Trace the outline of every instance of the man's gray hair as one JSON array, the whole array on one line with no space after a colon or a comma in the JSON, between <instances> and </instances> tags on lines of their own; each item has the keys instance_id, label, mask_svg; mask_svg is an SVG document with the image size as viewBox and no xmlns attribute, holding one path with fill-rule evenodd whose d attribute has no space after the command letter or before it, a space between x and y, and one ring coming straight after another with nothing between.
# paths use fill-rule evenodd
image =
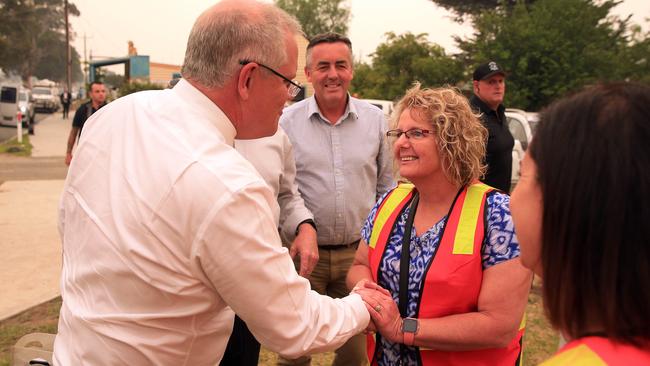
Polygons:
<instances>
[{"instance_id":1,"label":"man's gray hair","mask_svg":"<svg viewBox=\"0 0 650 366\"><path fill-rule=\"evenodd\" d=\"M215 88L222 87L231 76L241 67L238 61L245 60L262 63L274 68L281 67L287 60L285 37L287 32L294 35L302 34L302 29L296 19L274 5L255 2L252 6L236 6L216 11L209 9L200 16L195 23L189 36L184 62L181 73L184 78L194 81L208 88Z\"/></svg>"}]
</instances>

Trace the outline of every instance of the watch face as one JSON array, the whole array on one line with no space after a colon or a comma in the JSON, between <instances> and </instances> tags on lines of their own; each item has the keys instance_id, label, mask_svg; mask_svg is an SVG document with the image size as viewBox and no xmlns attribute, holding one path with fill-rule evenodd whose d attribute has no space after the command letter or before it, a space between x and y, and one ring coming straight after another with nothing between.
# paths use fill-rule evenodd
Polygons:
<instances>
[{"instance_id":1,"label":"watch face","mask_svg":"<svg viewBox=\"0 0 650 366\"><path fill-rule=\"evenodd\" d=\"M409 318L405 318L403 321L402 331L405 332L412 333L416 333L416 332L418 328L418 321L415 319Z\"/></svg>"}]
</instances>

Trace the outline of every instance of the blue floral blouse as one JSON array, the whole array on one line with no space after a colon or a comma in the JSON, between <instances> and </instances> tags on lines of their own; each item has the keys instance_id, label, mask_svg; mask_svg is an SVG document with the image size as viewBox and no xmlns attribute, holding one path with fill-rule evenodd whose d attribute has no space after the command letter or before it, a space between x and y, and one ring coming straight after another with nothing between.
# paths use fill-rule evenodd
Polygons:
<instances>
[{"instance_id":1,"label":"blue floral blouse","mask_svg":"<svg viewBox=\"0 0 650 366\"><path fill-rule=\"evenodd\" d=\"M482 250L482 265L484 270L499 263L515 258L520 255L519 245L515 234L509 206L511 198L506 194L495 191L487 196L487 228ZM417 236L415 228L411 230L409 284L407 313L409 317L415 317L421 284L425 270L439 244L447 216L445 216L421 236ZM409 211L408 206L398 219L396 226L391 235L384 255L380 264L380 276L378 284L390 291L395 302L398 303L401 246L406 221ZM417 365L417 348L388 342L384 338L380 338L382 351L378 360L378 365ZM368 243L372 232L374 219L378 209L388 193L380 198L371 211L361 230L361 237ZM401 347L405 347L404 352L405 359L401 360Z\"/></svg>"}]
</instances>

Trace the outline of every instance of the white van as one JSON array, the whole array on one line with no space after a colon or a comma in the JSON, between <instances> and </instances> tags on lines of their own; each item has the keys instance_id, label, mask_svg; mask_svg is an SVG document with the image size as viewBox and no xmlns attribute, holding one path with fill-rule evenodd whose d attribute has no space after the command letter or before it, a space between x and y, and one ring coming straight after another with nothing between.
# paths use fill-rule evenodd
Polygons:
<instances>
[{"instance_id":1,"label":"white van","mask_svg":"<svg viewBox=\"0 0 650 366\"><path fill-rule=\"evenodd\" d=\"M381 109L386 117L386 119L389 119L393 111L393 102L391 101L386 100L366 99L362 99L365 101Z\"/></svg>"},{"instance_id":2,"label":"white van","mask_svg":"<svg viewBox=\"0 0 650 366\"><path fill-rule=\"evenodd\" d=\"M531 141L534 131L531 124L538 122L538 117L537 113L531 112L526 112L522 110L507 108L505 113L509 129L514 138L515 142L512 153L512 168L511 183L513 187L518 182L520 175L520 162L523 158L526 151Z\"/></svg>"},{"instance_id":3,"label":"white van","mask_svg":"<svg viewBox=\"0 0 650 366\"><path fill-rule=\"evenodd\" d=\"M30 90L19 86L2 86L0 89L0 124L11 126L16 126L19 120L21 121L24 128L27 128L30 134L34 134L34 124L35 112L33 100Z\"/></svg>"}]
</instances>

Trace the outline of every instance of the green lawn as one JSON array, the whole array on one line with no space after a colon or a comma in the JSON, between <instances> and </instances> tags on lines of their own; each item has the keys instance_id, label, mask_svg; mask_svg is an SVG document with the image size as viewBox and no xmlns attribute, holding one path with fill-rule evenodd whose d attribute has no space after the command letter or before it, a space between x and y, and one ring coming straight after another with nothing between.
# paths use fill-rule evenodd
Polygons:
<instances>
[{"instance_id":1,"label":"green lawn","mask_svg":"<svg viewBox=\"0 0 650 366\"><path fill-rule=\"evenodd\" d=\"M58 314L62 299L58 298L49 302L31 309L0 323L0 366L10 366L11 348L21 336L34 332L56 333ZM539 280L535 280L529 299L527 310L527 328L524 340L524 365L536 365L554 353L557 347L558 340L557 333L551 329L543 314L543 310L541 298L541 286ZM276 365L277 355L262 348L259 365ZM327 353L313 356L312 365L317 366L330 365L333 358L333 353Z\"/></svg>"}]
</instances>

